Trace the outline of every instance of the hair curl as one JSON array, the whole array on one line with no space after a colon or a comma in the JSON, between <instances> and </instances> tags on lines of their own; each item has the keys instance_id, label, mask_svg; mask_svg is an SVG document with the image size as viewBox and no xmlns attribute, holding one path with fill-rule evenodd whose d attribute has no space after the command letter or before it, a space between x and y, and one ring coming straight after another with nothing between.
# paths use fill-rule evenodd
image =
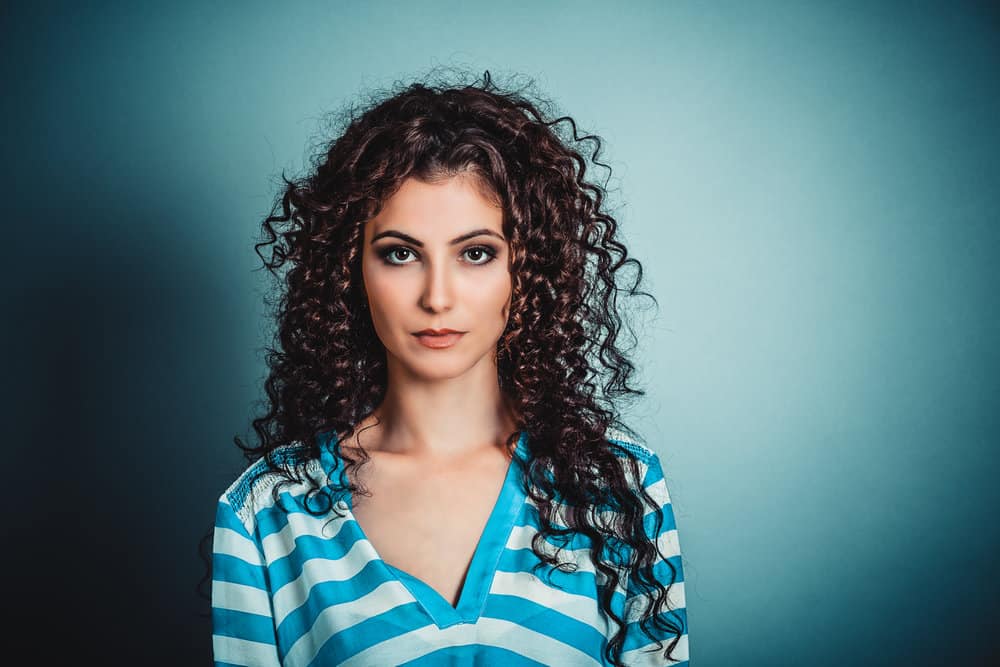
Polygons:
<instances>
[{"instance_id":1,"label":"hair curl","mask_svg":"<svg viewBox=\"0 0 1000 667\"><path fill-rule=\"evenodd\" d=\"M309 482L309 503L318 515L329 514L343 491L367 493L353 483L314 486L305 471L306 462L319 456L319 443L324 434L337 433L336 452L348 469L364 464L341 451L338 443L381 403L387 388L386 355L367 310L361 268L363 226L408 177L429 181L471 171L504 208L503 232L510 241L513 291L509 320L497 349L498 383L531 441L531 458L522 464L542 525L531 546L541 563L560 568L568 566L542 547L547 537L569 538L576 532L590 539L594 569L606 578L598 602L620 628L605 648L605 659L619 666L626 624L610 607L626 563L630 575L653 600L640 624L651 638L650 623L675 635L665 654L670 657L682 634L682 626L662 616L669 592L652 574L658 551L644 531L643 515L654 502L639 482L635 454L606 437L611 429L634 433L621 419L615 403L646 394L628 383L635 368L617 342L624 324L618 309L618 294L653 296L638 289L643 269L616 237L619 223L605 210L606 187L586 180L588 160L572 146L588 141L593 147L589 162L611 171L599 158L601 138L579 133L575 121L567 115L552 118L537 93L533 102L521 91L499 89L488 72L469 85L414 83L375 98L367 107L348 110L343 131L316 155L309 175L296 181L281 175L285 187L262 225L264 236L254 249L282 286L275 313L277 348L267 348L267 413L251 421L261 444L255 447L234 439L250 463L265 458L267 471L281 474L284 483ZM621 288L615 279L627 264L638 269L633 284ZM566 529L552 524L557 502L565 507ZM604 561L606 550L628 557ZM270 259L260 252L271 245ZM277 502L281 483L272 490Z\"/></svg>"}]
</instances>

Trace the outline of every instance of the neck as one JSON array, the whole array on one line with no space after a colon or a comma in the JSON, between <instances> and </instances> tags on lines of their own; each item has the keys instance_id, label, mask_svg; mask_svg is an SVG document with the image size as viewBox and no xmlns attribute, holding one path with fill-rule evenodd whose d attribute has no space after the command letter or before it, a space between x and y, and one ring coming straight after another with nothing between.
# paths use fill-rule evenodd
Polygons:
<instances>
[{"instance_id":1,"label":"neck","mask_svg":"<svg viewBox=\"0 0 1000 667\"><path fill-rule=\"evenodd\" d=\"M429 383L389 372L390 380L384 400L363 423L376 425L361 435L360 442L366 449L416 458L437 459L452 459L496 448L504 448L507 438L518 429L518 420L512 404L499 387L495 365L479 364L459 377Z\"/></svg>"}]
</instances>

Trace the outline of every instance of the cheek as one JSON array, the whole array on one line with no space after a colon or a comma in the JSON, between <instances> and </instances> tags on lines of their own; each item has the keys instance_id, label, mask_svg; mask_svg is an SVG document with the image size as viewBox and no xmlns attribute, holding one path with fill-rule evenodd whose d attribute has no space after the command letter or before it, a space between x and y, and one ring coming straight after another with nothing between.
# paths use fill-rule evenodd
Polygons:
<instances>
[{"instance_id":1,"label":"cheek","mask_svg":"<svg viewBox=\"0 0 1000 667\"><path fill-rule=\"evenodd\" d=\"M512 283L509 273L503 270L482 278L472 287L470 292L472 296L479 305L477 309L482 316L493 318L498 317L506 318L511 299Z\"/></svg>"},{"instance_id":2,"label":"cheek","mask_svg":"<svg viewBox=\"0 0 1000 667\"><path fill-rule=\"evenodd\" d=\"M391 281L381 280L376 279L369 284L368 293L370 308L373 313L377 313L383 316L391 317L400 310L403 297L403 291L393 285Z\"/></svg>"},{"instance_id":3,"label":"cheek","mask_svg":"<svg viewBox=\"0 0 1000 667\"><path fill-rule=\"evenodd\" d=\"M366 262L363 266L363 275L370 311L374 320L378 321L387 317L391 317L398 308L397 302L401 299L399 286L395 284L389 275L378 267L372 266Z\"/></svg>"}]
</instances>

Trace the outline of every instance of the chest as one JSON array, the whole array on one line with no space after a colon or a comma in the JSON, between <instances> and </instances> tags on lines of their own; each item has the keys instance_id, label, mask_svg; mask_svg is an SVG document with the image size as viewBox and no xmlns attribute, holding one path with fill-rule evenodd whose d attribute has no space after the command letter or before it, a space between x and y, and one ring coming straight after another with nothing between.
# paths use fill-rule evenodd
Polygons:
<instances>
[{"instance_id":1,"label":"chest","mask_svg":"<svg viewBox=\"0 0 1000 667\"><path fill-rule=\"evenodd\" d=\"M375 455L362 469L360 479L372 495L355 497L352 513L380 558L388 564L420 580L438 592L451 606L456 606L474 554L501 492L509 462L501 456L483 458L465 465L442 470L428 465L394 462Z\"/></svg>"}]
</instances>

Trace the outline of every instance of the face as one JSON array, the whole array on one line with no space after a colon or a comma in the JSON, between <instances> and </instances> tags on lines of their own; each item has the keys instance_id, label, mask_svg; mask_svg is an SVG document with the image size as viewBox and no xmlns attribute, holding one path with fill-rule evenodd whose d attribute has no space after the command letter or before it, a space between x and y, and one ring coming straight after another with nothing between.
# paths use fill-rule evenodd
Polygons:
<instances>
[{"instance_id":1,"label":"face","mask_svg":"<svg viewBox=\"0 0 1000 667\"><path fill-rule=\"evenodd\" d=\"M385 347L390 368L401 366L414 376L429 380L457 377L479 364L493 364L497 343L506 325L510 305L512 282L508 267L509 245L502 232L503 211L480 193L474 176L462 175L428 184L410 177L384 204L378 215L365 223L362 268L364 283L375 331ZM416 335L425 329L451 329L462 334L434 337Z\"/></svg>"}]
</instances>

